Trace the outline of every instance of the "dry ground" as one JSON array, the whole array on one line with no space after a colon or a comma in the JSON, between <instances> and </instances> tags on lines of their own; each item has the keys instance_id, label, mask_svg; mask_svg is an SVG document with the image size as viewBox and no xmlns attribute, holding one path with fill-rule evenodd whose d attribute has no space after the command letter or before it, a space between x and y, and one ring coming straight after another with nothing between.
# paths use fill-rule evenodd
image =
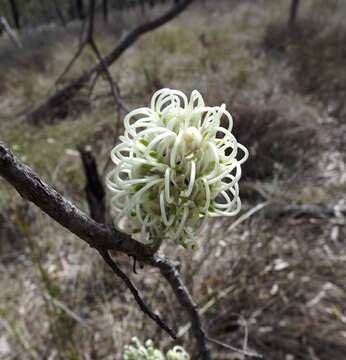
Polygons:
<instances>
[{"instance_id":1,"label":"dry ground","mask_svg":"<svg viewBox=\"0 0 346 360\"><path fill-rule=\"evenodd\" d=\"M125 101L132 106L146 105L153 91L160 86L174 87L188 92L196 87L211 105L225 102L235 117L235 133L250 150L251 156L245 169L241 189L245 211L255 208L256 212L235 223L235 219L224 219L211 222L202 234L204 246L194 253L166 243L161 250L172 258L180 260L184 277L200 307L206 327L211 336L240 348L247 345L269 360L341 360L346 358L346 220L336 210L346 206L346 129L345 122L346 66L346 29L343 24L346 8L342 1L304 1L295 32L286 30L287 1L208 1L205 6L195 5L178 19L141 39L110 68ZM121 359L121 349L133 335L143 340L151 338L164 349L171 346L170 340L138 310L128 291L104 266L96 253L20 198L0 179L0 359ZM5 141L15 153L66 196L87 210L83 192L84 182L77 144L89 144L97 155L100 170L105 167L114 139L118 118L106 82L100 81L90 99L87 90L55 118L48 118L39 126L31 125L24 115L54 89L54 81L70 58L77 45L79 24L72 24L67 31L49 27L24 38L25 49L16 50L4 39L0 39L0 140ZM182 334L179 342L194 354L194 346L188 331L187 320L164 282L154 270L138 268L138 274L132 273L131 259L117 254L118 263L128 272L152 307ZM273 202L283 205L313 204L336 209L334 218L278 215L270 209ZM128 14L114 14L116 26L98 29L98 40L104 52L120 37L122 28L135 24L141 16L135 10ZM95 61L87 51L67 78L72 78ZM244 359L241 355L212 346L216 359Z\"/></svg>"}]
</instances>

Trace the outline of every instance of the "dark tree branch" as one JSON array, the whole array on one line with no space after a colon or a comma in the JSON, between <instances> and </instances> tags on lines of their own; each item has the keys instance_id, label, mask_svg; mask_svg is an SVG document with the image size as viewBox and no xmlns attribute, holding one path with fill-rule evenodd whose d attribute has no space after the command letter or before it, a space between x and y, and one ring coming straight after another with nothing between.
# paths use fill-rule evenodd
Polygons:
<instances>
[{"instance_id":1,"label":"dark tree branch","mask_svg":"<svg viewBox=\"0 0 346 360\"><path fill-rule=\"evenodd\" d=\"M61 22L61 25L62 23L63 27L66 27L66 21L64 17L63 12L60 7L60 5L57 0L52 0L56 13Z\"/></svg>"},{"instance_id":2,"label":"dark tree branch","mask_svg":"<svg viewBox=\"0 0 346 360\"><path fill-rule=\"evenodd\" d=\"M85 18L84 9L84 4L83 0L75 0L77 14L79 19L82 20Z\"/></svg>"},{"instance_id":3,"label":"dark tree branch","mask_svg":"<svg viewBox=\"0 0 346 360\"><path fill-rule=\"evenodd\" d=\"M150 248L134 240L130 236L118 231L112 227L104 224L97 223L72 204L50 186L44 182L28 167L15 158L9 150L0 142L0 175L12 185L20 193L22 197L34 203L43 211L63 226L86 242L104 255L110 250L122 252L148 265L158 268L173 290L177 299L189 316L192 325L192 329L200 354L200 360L210 360L211 356L206 344L208 339L202 327L201 321L195 304L183 282L176 266L167 259L153 254ZM281 215L328 216L335 216L335 209L329 208L324 210L319 207L307 206L292 206L281 209ZM340 212L345 215L345 210L341 208Z\"/></svg>"},{"instance_id":4,"label":"dark tree branch","mask_svg":"<svg viewBox=\"0 0 346 360\"><path fill-rule=\"evenodd\" d=\"M304 205L291 205L275 203L271 203L264 212L264 213L271 217L289 217L298 218L302 217L319 218L332 218L340 216L346 217L346 209L344 208L339 209L335 207L330 207L314 205L302 204Z\"/></svg>"},{"instance_id":5,"label":"dark tree branch","mask_svg":"<svg viewBox=\"0 0 346 360\"><path fill-rule=\"evenodd\" d=\"M116 84L115 84L107 66L103 58L100 53L96 44L93 38L92 37L89 43L97 58L102 67L102 71L103 71L109 83L111 91L111 94L113 98L115 103L119 108L125 112L129 112L129 109L120 98L119 93L116 88Z\"/></svg>"},{"instance_id":6,"label":"dark tree branch","mask_svg":"<svg viewBox=\"0 0 346 360\"><path fill-rule=\"evenodd\" d=\"M309 218L324 219L331 218L346 217L346 207L330 206L326 206L306 204L299 204L295 205L279 202L273 201L275 202L269 202L257 213L261 216L263 216L270 219L285 218L289 217L294 218ZM243 208L244 212L249 211L254 208L244 205Z\"/></svg>"},{"instance_id":7,"label":"dark tree branch","mask_svg":"<svg viewBox=\"0 0 346 360\"><path fill-rule=\"evenodd\" d=\"M120 98L117 90L116 85L100 52L97 46L94 38L95 16L96 4L95 0L89 0L89 11L88 26L86 36L84 40L82 40L77 51L62 73L58 78L54 84L58 84L62 79L70 70L79 57L82 53L86 46L90 46L96 57L98 62L102 65L102 69L109 83L111 91L111 94L117 107L122 110L128 112L128 108L123 102ZM98 74L96 74L91 90L95 85L98 78Z\"/></svg>"},{"instance_id":8,"label":"dark tree branch","mask_svg":"<svg viewBox=\"0 0 346 360\"><path fill-rule=\"evenodd\" d=\"M128 288L129 288L141 310L149 317L158 324L158 326L168 333L173 339L176 339L176 332L164 323L159 316L151 311L140 295L139 291L123 271L118 267L109 254L107 250L102 250L98 252L116 275L121 278Z\"/></svg>"},{"instance_id":9,"label":"dark tree branch","mask_svg":"<svg viewBox=\"0 0 346 360\"><path fill-rule=\"evenodd\" d=\"M32 202L52 218L64 227L85 241L92 247L100 249L111 249L123 252L130 256L134 256L141 260L152 254L150 248L132 239L130 236L118 231L113 227L97 223L66 199L49 185L44 182L28 167L19 161L4 145L0 143L0 175L8 181L19 193L22 197Z\"/></svg>"},{"instance_id":10,"label":"dark tree branch","mask_svg":"<svg viewBox=\"0 0 346 360\"><path fill-rule=\"evenodd\" d=\"M71 69L74 64L81 54L86 44L83 40L82 42L79 46L76 52L57 79L56 78L55 85L56 85L62 81L62 80L65 76Z\"/></svg>"},{"instance_id":11,"label":"dark tree branch","mask_svg":"<svg viewBox=\"0 0 346 360\"><path fill-rule=\"evenodd\" d=\"M17 29L20 30L21 26L20 21L20 16L17 3L16 0L9 0L12 13L14 24Z\"/></svg>"},{"instance_id":12,"label":"dark tree branch","mask_svg":"<svg viewBox=\"0 0 346 360\"><path fill-rule=\"evenodd\" d=\"M87 40L91 39L93 37L94 31L95 16L96 2L95 0L89 0L89 20L87 34Z\"/></svg>"},{"instance_id":13,"label":"dark tree branch","mask_svg":"<svg viewBox=\"0 0 346 360\"><path fill-rule=\"evenodd\" d=\"M16 158L5 145L0 143L0 175L13 186L14 186L21 196L37 205L40 209L64 227L98 250L102 254L106 254L108 250L115 250L126 254L148 265L158 268L173 289L176 297L189 316L192 326L193 333L200 353L200 359L205 360L210 360L211 356L207 347L206 342L207 341L196 306L183 282L179 273L175 265L171 263L168 259L160 257L152 253L152 249L134 240L128 235L118 231L112 227L107 225L98 223L89 217L42 180L27 166L22 163Z\"/></svg>"},{"instance_id":14,"label":"dark tree branch","mask_svg":"<svg viewBox=\"0 0 346 360\"><path fill-rule=\"evenodd\" d=\"M106 217L105 194L105 190L98 171L96 161L93 155L89 149L80 146L78 149L81 156L82 163L85 176L86 180L85 191L89 208L89 212L92 219L100 223L105 223Z\"/></svg>"},{"instance_id":15,"label":"dark tree branch","mask_svg":"<svg viewBox=\"0 0 346 360\"><path fill-rule=\"evenodd\" d=\"M102 4L103 18L105 23L108 23L108 12L109 14L108 7L108 0L103 0Z\"/></svg>"},{"instance_id":16,"label":"dark tree branch","mask_svg":"<svg viewBox=\"0 0 346 360\"><path fill-rule=\"evenodd\" d=\"M198 358L205 360L210 360L212 359L208 348L206 344L207 342L207 338L202 326L200 317L198 312L197 307L187 289L182 280L179 272L177 268L171 262L166 259L160 258L156 258L153 266L159 268L162 275L163 275L170 285L182 307L185 309L189 316L191 323L192 330L194 334L198 347L200 353Z\"/></svg>"},{"instance_id":17,"label":"dark tree branch","mask_svg":"<svg viewBox=\"0 0 346 360\"><path fill-rule=\"evenodd\" d=\"M296 21L297 16L300 3L300 0L291 0L290 11L288 25L290 29L293 29L294 26Z\"/></svg>"},{"instance_id":18,"label":"dark tree branch","mask_svg":"<svg viewBox=\"0 0 346 360\"><path fill-rule=\"evenodd\" d=\"M89 5L89 12L87 28L86 34L84 37L85 26L85 22L83 22L81 33L80 43L78 48L76 52L61 74L60 75L55 82L56 86L70 70L83 51L84 49L90 42L93 38L94 29L95 15L95 6L96 8L95 0L90 0Z\"/></svg>"},{"instance_id":19,"label":"dark tree branch","mask_svg":"<svg viewBox=\"0 0 346 360\"><path fill-rule=\"evenodd\" d=\"M119 42L108 55L104 57L104 62L99 62L88 71L83 74L77 79L68 84L46 100L43 104L38 107L30 114L30 118L36 122L40 118L45 115L51 110L60 106L74 97L83 86L91 79L94 74L103 72L105 67L109 67L113 63L142 35L148 32L152 31L176 17L186 9L194 0L182 0L165 13L155 19L140 25L131 31L121 40Z\"/></svg>"},{"instance_id":20,"label":"dark tree branch","mask_svg":"<svg viewBox=\"0 0 346 360\"><path fill-rule=\"evenodd\" d=\"M90 85L88 94L88 98L91 98L94 88L99 78L100 74L101 73L96 73L93 78Z\"/></svg>"},{"instance_id":21,"label":"dark tree branch","mask_svg":"<svg viewBox=\"0 0 346 360\"><path fill-rule=\"evenodd\" d=\"M85 189L86 194L89 207L90 214L93 220L100 222L105 222L106 215L105 202L105 190L98 173L96 161L91 151L79 146L79 150L83 164L84 171L87 182ZM155 322L174 339L176 339L175 332L157 315L151 311L141 296L138 290L128 277L116 264L109 254L108 250L99 250L99 253L112 270L126 285L132 293L141 310Z\"/></svg>"},{"instance_id":22,"label":"dark tree branch","mask_svg":"<svg viewBox=\"0 0 346 360\"><path fill-rule=\"evenodd\" d=\"M157 18L153 20L140 25L127 34L117 45L109 54L105 59L106 64L108 66L118 59L126 49L130 47L140 36L148 32L152 31L168 22L176 17L186 9L194 0L185 0L180 2L164 14ZM100 66L90 70L93 72L97 72L101 70Z\"/></svg>"}]
</instances>

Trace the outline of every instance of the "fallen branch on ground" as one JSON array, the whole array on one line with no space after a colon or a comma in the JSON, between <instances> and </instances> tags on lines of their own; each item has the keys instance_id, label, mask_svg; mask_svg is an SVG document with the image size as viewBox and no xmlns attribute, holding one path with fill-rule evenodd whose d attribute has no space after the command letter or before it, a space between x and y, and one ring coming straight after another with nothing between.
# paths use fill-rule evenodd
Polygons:
<instances>
[{"instance_id":1,"label":"fallen branch on ground","mask_svg":"<svg viewBox=\"0 0 346 360\"><path fill-rule=\"evenodd\" d=\"M95 14L96 4L95 0L89 0L89 10L88 25L85 38L86 39L82 40L77 51L62 73L55 82L56 86L69 71L87 46L89 46L94 53L97 59L98 63L102 65L102 71L110 84L111 94L117 107L126 112L130 111L120 98L119 93L117 90L117 87L111 75L98 47L94 38L94 34ZM99 73L95 75L95 79L99 78ZM82 34L82 38L84 34L84 27L83 25ZM93 83L93 87L96 83L96 79Z\"/></svg>"},{"instance_id":2,"label":"fallen branch on ground","mask_svg":"<svg viewBox=\"0 0 346 360\"><path fill-rule=\"evenodd\" d=\"M320 219L327 218L339 218L346 217L346 207L330 206L307 204L289 204L281 202L276 202L266 201L255 206L250 208L245 205L243 207L245 214L240 217L230 226L229 230L233 229L237 225L239 221L242 222L242 216L249 217L256 213L262 216L269 218L278 218L287 217L296 218L307 217ZM250 216L245 216L248 212Z\"/></svg>"},{"instance_id":3,"label":"fallen branch on ground","mask_svg":"<svg viewBox=\"0 0 346 360\"><path fill-rule=\"evenodd\" d=\"M268 215L279 217L290 216L296 218L301 217L324 218L330 218L337 217L346 216L346 208L339 208L336 206L325 206L304 204L302 205L288 205L272 203L268 208Z\"/></svg>"},{"instance_id":4,"label":"fallen branch on ground","mask_svg":"<svg viewBox=\"0 0 346 360\"><path fill-rule=\"evenodd\" d=\"M190 3L195 0L182 0L176 4L164 14L150 21L144 23L138 26L131 31L122 39L118 43L103 59L103 61L99 62L83 74L77 79L68 84L51 96L42 104L32 111L28 118L35 123L38 122L41 118L46 116L51 111L58 108L74 97L94 75L101 73L118 59L139 37L148 32L152 31L176 17L185 10ZM92 29L89 22L89 29Z\"/></svg>"}]
</instances>

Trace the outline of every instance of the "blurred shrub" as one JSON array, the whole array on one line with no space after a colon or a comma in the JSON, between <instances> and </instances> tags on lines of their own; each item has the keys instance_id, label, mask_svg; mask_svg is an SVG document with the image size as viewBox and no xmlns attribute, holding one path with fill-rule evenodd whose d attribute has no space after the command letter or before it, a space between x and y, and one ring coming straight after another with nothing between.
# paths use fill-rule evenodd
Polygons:
<instances>
[{"instance_id":1,"label":"blurred shrub","mask_svg":"<svg viewBox=\"0 0 346 360\"><path fill-rule=\"evenodd\" d=\"M236 125L233 131L237 139L249 149L250 154L250 158L244 165L243 178L249 180L263 180L287 175L287 172L292 171L301 167L302 163L306 165L310 160L306 155L316 142L315 131L307 126L303 122L293 121L281 116L277 110L263 107L239 105L233 108L232 113L235 117Z\"/></svg>"},{"instance_id":2,"label":"blurred shrub","mask_svg":"<svg viewBox=\"0 0 346 360\"><path fill-rule=\"evenodd\" d=\"M308 22L308 20L300 19L293 28L288 27L286 23L282 22L276 22L269 24L265 32L263 40L263 45L266 51L274 51L277 55L282 54L282 55L287 51L289 46L299 43L305 38L310 38L314 37L317 33L321 31L321 27L319 23L310 19Z\"/></svg>"},{"instance_id":3,"label":"blurred shrub","mask_svg":"<svg viewBox=\"0 0 346 360\"><path fill-rule=\"evenodd\" d=\"M16 47L12 42L7 39L2 40L0 45L0 84L1 82L3 87L6 79L14 74L21 74L21 82L23 82L25 78L24 74L32 73L36 74L51 71L51 65L54 61L53 57L53 53L56 48L67 40L71 43L71 38L75 40L79 30L77 26L72 26L67 30L53 25L35 30L36 31L24 34L20 37L24 47L20 48ZM30 87L34 87L32 83Z\"/></svg>"},{"instance_id":4,"label":"blurred shrub","mask_svg":"<svg viewBox=\"0 0 346 360\"><path fill-rule=\"evenodd\" d=\"M263 43L265 49L272 54L286 57L288 63L291 67L294 78L294 86L301 94L312 94L322 101L332 115L339 116L345 113L346 109L344 100L346 97L346 69L345 65L346 53L346 29L343 25L331 23L327 25L319 21L308 19L301 19L294 29L289 30L285 24L271 24L267 29Z\"/></svg>"}]
</instances>

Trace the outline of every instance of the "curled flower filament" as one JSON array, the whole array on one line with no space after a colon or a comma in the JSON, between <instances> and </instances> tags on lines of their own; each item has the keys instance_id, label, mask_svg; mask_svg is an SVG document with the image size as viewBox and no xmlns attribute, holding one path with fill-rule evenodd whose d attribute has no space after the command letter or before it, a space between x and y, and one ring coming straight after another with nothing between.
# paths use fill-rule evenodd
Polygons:
<instances>
[{"instance_id":1,"label":"curled flower filament","mask_svg":"<svg viewBox=\"0 0 346 360\"><path fill-rule=\"evenodd\" d=\"M118 213L116 223L125 216L131 220L132 233L138 233L143 241L159 244L166 239L170 239L188 248L194 248L196 244L196 235L209 217L224 216L235 216L239 211L241 206L238 183L241 176L241 166L248 158L248 151L243 145L239 144L232 133L233 121L231 114L227 111L225 105L210 107L206 106L200 93L194 89L189 99L181 91L164 88L156 92L151 99L150 108L143 107L132 111L124 118L125 134L119 138L120 142L111 152L111 158L115 165L114 169L110 171L106 179L107 186L114 194L111 202L112 206Z\"/></svg>"}]
</instances>

